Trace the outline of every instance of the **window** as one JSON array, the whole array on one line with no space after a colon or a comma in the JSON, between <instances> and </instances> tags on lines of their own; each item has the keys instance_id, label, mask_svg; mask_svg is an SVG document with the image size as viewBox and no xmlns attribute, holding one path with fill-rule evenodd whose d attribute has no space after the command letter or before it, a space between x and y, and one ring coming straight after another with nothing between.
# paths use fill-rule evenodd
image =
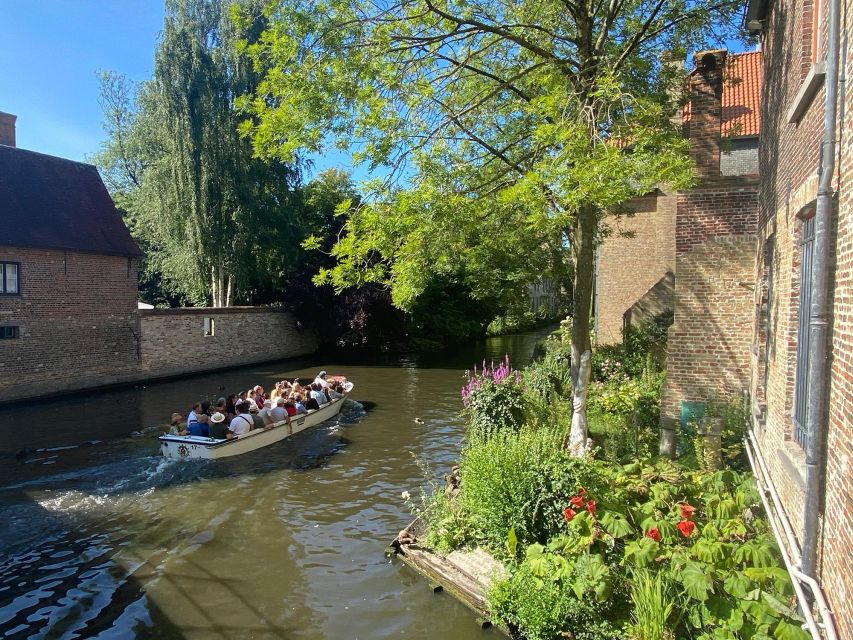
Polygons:
<instances>
[{"instance_id":1,"label":"window","mask_svg":"<svg viewBox=\"0 0 853 640\"><path fill-rule=\"evenodd\" d=\"M0 326L0 340L7 339L14 339L19 337L19 326Z\"/></svg>"},{"instance_id":2,"label":"window","mask_svg":"<svg viewBox=\"0 0 853 640\"><path fill-rule=\"evenodd\" d=\"M16 295L20 294L20 276L19 278L20 266L18 263L8 262L0 262L0 294L12 295Z\"/></svg>"},{"instance_id":3,"label":"window","mask_svg":"<svg viewBox=\"0 0 853 640\"><path fill-rule=\"evenodd\" d=\"M213 336L215 329L214 318L210 317L204 317L204 336L207 337Z\"/></svg>"},{"instance_id":4,"label":"window","mask_svg":"<svg viewBox=\"0 0 853 640\"><path fill-rule=\"evenodd\" d=\"M802 222L800 247L801 245L800 283L797 353L794 406L794 435L796 440L803 448L806 444L808 417L809 376L810 366L809 358L810 334L809 320L812 295L812 267L814 247L815 218L812 211L809 218Z\"/></svg>"}]
</instances>

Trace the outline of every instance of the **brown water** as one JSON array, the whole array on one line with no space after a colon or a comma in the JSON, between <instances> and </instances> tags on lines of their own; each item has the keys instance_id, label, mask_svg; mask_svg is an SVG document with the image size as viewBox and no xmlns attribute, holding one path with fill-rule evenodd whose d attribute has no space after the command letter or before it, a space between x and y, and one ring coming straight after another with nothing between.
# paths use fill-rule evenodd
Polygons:
<instances>
[{"instance_id":1,"label":"brown water","mask_svg":"<svg viewBox=\"0 0 853 640\"><path fill-rule=\"evenodd\" d=\"M498 360L508 351L516 365L525 363L545 332L491 339L452 353L356 361L343 359L287 361L136 388L0 408L0 638L248 638L327 639L348 638L465 639L497 637L496 632L480 630L470 612L447 595L434 595L424 580L401 563L384 558L383 550L410 518L400 492L416 492L426 483L415 459L425 461L437 477L452 465L463 437L459 396L464 370L485 358ZM194 399L212 396L293 376L312 377L321 368L354 380L353 403L343 408L341 418L245 456L212 462L165 461L159 457L155 435L173 410L185 412Z\"/></svg>"}]
</instances>

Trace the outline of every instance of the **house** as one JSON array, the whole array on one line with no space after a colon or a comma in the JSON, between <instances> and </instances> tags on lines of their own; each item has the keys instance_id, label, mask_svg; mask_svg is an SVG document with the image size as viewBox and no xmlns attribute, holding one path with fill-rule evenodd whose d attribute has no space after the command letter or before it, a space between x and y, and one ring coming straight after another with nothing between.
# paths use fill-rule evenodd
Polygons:
<instances>
[{"instance_id":1,"label":"house","mask_svg":"<svg viewBox=\"0 0 853 640\"><path fill-rule=\"evenodd\" d=\"M748 0L747 26L759 35L765 56L760 139L760 193L757 238L754 248L754 295L752 316L741 320L753 324L749 355L749 397L753 426L750 440L765 469L761 479L773 498L778 517L788 534L783 542L819 611L823 592L832 614L821 616L828 625L833 617L838 638L853 637L853 383L853 169L853 93L843 80L853 77L853 57L849 49L853 23L838 1ZM818 582L810 590L808 576Z\"/></svg>"},{"instance_id":2,"label":"house","mask_svg":"<svg viewBox=\"0 0 853 640\"><path fill-rule=\"evenodd\" d=\"M669 331L667 374L661 405L662 451L673 452L676 432L717 403L742 403L749 417L747 446L755 476L813 637L853 638L853 339L853 147L849 133L853 127L853 95L843 80L853 75L853 58L847 48L853 26L836 1L749 0L746 25L760 36L763 61L760 108L759 176L741 176L737 185L715 160L716 115L714 101L720 66L719 51L700 54L692 80L701 100L691 105L690 140L695 141L694 121L704 132L693 150L706 149L703 157L696 156L701 182L690 192L677 195L675 221L674 323Z\"/></svg>"},{"instance_id":3,"label":"house","mask_svg":"<svg viewBox=\"0 0 853 640\"><path fill-rule=\"evenodd\" d=\"M597 344L609 344L621 341L624 328L629 325L639 325L674 311L678 258L686 269L692 262L684 256L693 249L687 235L694 232L705 234L700 228L691 229L689 225L710 222L703 215L705 211L713 214L720 199L728 201L728 193L735 193L742 206L756 207L758 160L759 106L761 67L761 51L733 54L717 51L697 55L695 68L689 77L689 101L683 111L682 120L685 136L691 140L691 153L698 167L699 181L695 189L685 193L670 192L664 187L627 203L632 217L613 217L606 221L608 233L597 251L595 329Z\"/></svg>"},{"instance_id":4,"label":"house","mask_svg":"<svg viewBox=\"0 0 853 640\"><path fill-rule=\"evenodd\" d=\"M105 384L128 379L139 364L139 320L137 312L137 260L142 254L124 224L94 166L16 148L14 115L0 113L0 300L0 400L54 393L67 389Z\"/></svg>"}]
</instances>

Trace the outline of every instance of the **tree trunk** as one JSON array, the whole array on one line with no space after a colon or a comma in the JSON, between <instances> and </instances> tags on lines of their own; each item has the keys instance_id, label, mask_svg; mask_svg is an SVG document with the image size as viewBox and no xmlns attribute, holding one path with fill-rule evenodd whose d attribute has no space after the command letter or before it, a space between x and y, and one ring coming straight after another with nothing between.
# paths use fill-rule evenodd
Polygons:
<instances>
[{"instance_id":1,"label":"tree trunk","mask_svg":"<svg viewBox=\"0 0 853 640\"><path fill-rule=\"evenodd\" d=\"M567 446L573 455L582 456L587 452L587 395L591 372L591 355L590 326L594 270L594 245L595 233L598 221L597 210L593 205L583 205L578 213L574 242L576 257L571 353L572 409L572 419Z\"/></svg>"},{"instance_id":2,"label":"tree trunk","mask_svg":"<svg viewBox=\"0 0 853 640\"><path fill-rule=\"evenodd\" d=\"M231 275L229 275L227 281L226 293L225 300L225 306L230 308L232 299L233 287L233 279Z\"/></svg>"}]
</instances>

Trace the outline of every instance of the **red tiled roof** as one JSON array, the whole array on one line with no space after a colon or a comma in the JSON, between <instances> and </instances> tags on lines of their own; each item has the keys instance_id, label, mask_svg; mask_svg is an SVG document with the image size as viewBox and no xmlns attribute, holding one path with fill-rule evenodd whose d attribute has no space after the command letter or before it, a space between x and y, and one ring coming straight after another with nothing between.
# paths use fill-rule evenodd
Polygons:
<instances>
[{"instance_id":1,"label":"red tiled roof","mask_svg":"<svg viewBox=\"0 0 853 640\"><path fill-rule=\"evenodd\" d=\"M759 135L760 121L761 57L761 51L729 54L726 62L722 98L721 136L747 137ZM690 121L690 102L683 110L683 123Z\"/></svg>"},{"instance_id":2,"label":"red tiled roof","mask_svg":"<svg viewBox=\"0 0 853 640\"><path fill-rule=\"evenodd\" d=\"M142 253L130 234L94 166L0 144L0 222L0 245L80 251L119 255L138 256Z\"/></svg>"}]
</instances>

